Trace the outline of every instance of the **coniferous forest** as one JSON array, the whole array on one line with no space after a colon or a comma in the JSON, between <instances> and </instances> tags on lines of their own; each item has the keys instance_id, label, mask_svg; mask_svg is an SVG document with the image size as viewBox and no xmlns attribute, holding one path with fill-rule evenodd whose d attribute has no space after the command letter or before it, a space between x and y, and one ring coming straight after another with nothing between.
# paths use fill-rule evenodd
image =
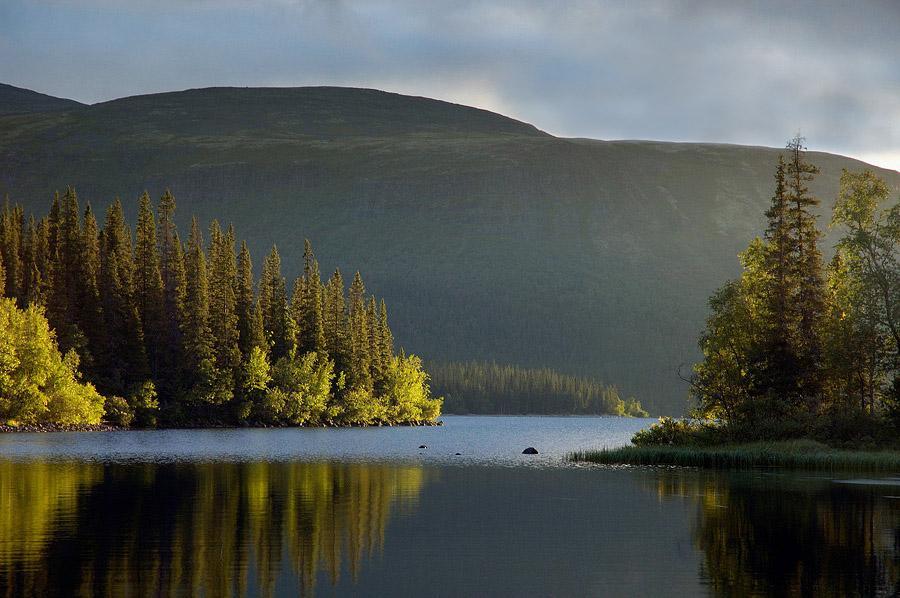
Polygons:
<instances>
[{"instance_id":1,"label":"coniferous forest","mask_svg":"<svg viewBox=\"0 0 900 598\"><path fill-rule=\"evenodd\" d=\"M89 204L82 211L75 191L71 188L53 198L49 214L39 219L8 203L0 215L0 286L6 298L0 302L0 419L21 423L96 424L102 420L122 426L235 425L359 425L430 422L440 414L441 400L432 398L420 358L395 351L385 303L368 294L358 271L348 288L339 270L324 279L309 241L305 243L303 272L290 289L281 273L281 260L276 246L265 258L257 280L246 243L237 244L235 230L213 221L205 232L194 218L185 242L175 225L175 198L168 190L154 207L147 192L139 198L137 225L132 231L118 199L107 208L101 225Z\"/></svg>"},{"instance_id":2,"label":"coniferous forest","mask_svg":"<svg viewBox=\"0 0 900 598\"><path fill-rule=\"evenodd\" d=\"M501 414L608 415L646 417L648 414L634 397L623 399L615 385L607 385L592 379L566 375L547 368L531 369L491 362L429 363L428 368L434 390L444 398L444 412L460 414Z\"/></svg>"}]
</instances>

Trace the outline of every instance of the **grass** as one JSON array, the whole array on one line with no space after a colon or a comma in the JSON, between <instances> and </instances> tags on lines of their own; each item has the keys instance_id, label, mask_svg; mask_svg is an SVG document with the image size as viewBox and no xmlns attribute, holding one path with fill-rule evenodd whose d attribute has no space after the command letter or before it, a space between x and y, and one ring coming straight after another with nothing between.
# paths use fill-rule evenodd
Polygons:
<instances>
[{"instance_id":1,"label":"grass","mask_svg":"<svg viewBox=\"0 0 900 598\"><path fill-rule=\"evenodd\" d=\"M657 446L638 447L632 446L594 451L582 451L569 454L571 461L610 464L683 466L717 469L779 468L797 470L844 471L891 471L900 472L900 450L857 450L835 449L814 441L806 440L765 442L707 447Z\"/></svg>"}]
</instances>

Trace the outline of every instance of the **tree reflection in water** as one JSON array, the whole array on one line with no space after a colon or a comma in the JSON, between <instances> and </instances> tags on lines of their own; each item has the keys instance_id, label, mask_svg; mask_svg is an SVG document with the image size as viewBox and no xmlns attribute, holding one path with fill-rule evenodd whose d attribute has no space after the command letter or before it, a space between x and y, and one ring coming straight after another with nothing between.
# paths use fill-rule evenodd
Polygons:
<instances>
[{"instance_id":1,"label":"tree reflection in water","mask_svg":"<svg viewBox=\"0 0 900 598\"><path fill-rule=\"evenodd\" d=\"M237 596L274 594L277 577L288 568L298 581L296 590L305 595L313 593L319 573L324 571L335 585L344 569L355 579L364 561L381 550L391 512L414 507L429 472L417 466L311 463L266 463L102 464L83 462L0 462L0 595L98 595L102 596L193 595Z\"/></svg>"},{"instance_id":2,"label":"tree reflection in water","mask_svg":"<svg viewBox=\"0 0 900 598\"><path fill-rule=\"evenodd\" d=\"M672 471L657 473L652 483L660 498L683 497L698 502L694 539L703 556L700 575L716 596L766 595L779 596L900 596L900 501L889 495L900 493L900 487L852 485L822 479L812 479L784 474L685 472Z\"/></svg>"}]
</instances>

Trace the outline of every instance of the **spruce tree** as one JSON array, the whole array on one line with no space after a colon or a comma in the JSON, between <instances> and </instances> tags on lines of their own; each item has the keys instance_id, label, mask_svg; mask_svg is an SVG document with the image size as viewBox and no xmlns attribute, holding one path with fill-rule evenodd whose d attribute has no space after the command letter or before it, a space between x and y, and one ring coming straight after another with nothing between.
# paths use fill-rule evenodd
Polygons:
<instances>
[{"instance_id":1,"label":"spruce tree","mask_svg":"<svg viewBox=\"0 0 900 598\"><path fill-rule=\"evenodd\" d=\"M163 320L163 283L160 270L160 257L158 251L156 223L149 194L145 191L139 199L138 218L135 234L134 265L134 279L135 299L145 340L146 350L150 366L151 375L156 378L161 368L161 350L165 336Z\"/></svg>"},{"instance_id":2,"label":"spruce tree","mask_svg":"<svg viewBox=\"0 0 900 598\"><path fill-rule=\"evenodd\" d=\"M195 217L192 221L190 233L184 258L185 274L178 293L182 296L180 320L182 344L182 378L185 396L188 402L201 403L215 402L215 382L216 376L212 343L212 335L209 324L209 289L206 256L204 251L202 233Z\"/></svg>"},{"instance_id":3,"label":"spruce tree","mask_svg":"<svg viewBox=\"0 0 900 598\"><path fill-rule=\"evenodd\" d=\"M117 198L108 209L102 235L100 281L100 291L105 339L103 351L105 379L102 384L111 394L126 395L132 386L145 381L148 371L142 328L134 296L134 269L130 230L124 218L121 202Z\"/></svg>"},{"instance_id":4,"label":"spruce tree","mask_svg":"<svg viewBox=\"0 0 900 598\"><path fill-rule=\"evenodd\" d=\"M787 144L788 160L786 170L786 198L792 247L791 263L792 269L791 273L796 285L792 300L793 318L796 323L796 337L795 350L798 362L797 377L801 393L806 399L807 407L814 406L821 393L822 318L826 299L821 253L818 246L820 235L814 210L820 201L812 195L807 185L819 171L817 167L807 162L802 138L797 136Z\"/></svg>"},{"instance_id":5,"label":"spruce tree","mask_svg":"<svg viewBox=\"0 0 900 598\"><path fill-rule=\"evenodd\" d=\"M287 301L285 280L281 273L281 258L275 245L264 261L259 293L264 329L267 341L271 349L272 362L286 355L294 345L293 323L289 313Z\"/></svg>"},{"instance_id":6,"label":"spruce tree","mask_svg":"<svg viewBox=\"0 0 900 598\"><path fill-rule=\"evenodd\" d=\"M85 210L83 218L80 266L80 284L78 290L77 304L80 324L88 340L87 349L82 356L82 369L90 375L97 375L98 360L104 339L103 334L102 311L99 292L99 282L101 266L99 226L89 203Z\"/></svg>"},{"instance_id":7,"label":"spruce tree","mask_svg":"<svg viewBox=\"0 0 900 598\"><path fill-rule=\"evenodd\" d=\"M304 245L304 274L295 286L295 296L292 302L295 320L299 330L298 339L298 348L301 353L310 352L321 352L326 350L323 308L323 294L319 266L312 249L310 241L306 239Z\"/></svg>"},{"instance_id":8,"label":"spruce tree","mask_svg":"<svg viewBox=\"0 0 900 598\"><path fill-rule=\"evenodd\" d=\"M167 189L161 198L157 207L157 236L160 267L160 276L162 284L162 319L163 331L160 339L159 356L160 370L157 376L160 380L160 396L165 400L174 394L177 384L175 372L180 359L181 335L179 324L179 311L183 298L179 295L184 289L184 252L174 219L176 207L175 197Z\"/></svg>"},{"instance_id":9,"label":"spruce tree","mask_svg":"<svg viewBox=\"0 0 900 598\"><path fill-rule=\"evenodd\" d=\"M79 311L77 302L81 293L82 280L81 273L83 251L78 198L73 188L67 187L57 215L55 252L51 255L52 286L47 313L48 320L56 332L58 344L62 353L74 348L82 355L86 341L78 320Z\"/></svg>"},{"instance_id":10,"label":"spruce tree","mask_svg":"<svg viewBox=\"0 0 900 598\"><path fill-rule=\"evenodd\" d=\"M372 388L370 342L365 301L365 289L360 273L357 272L350 287L349 298L349 323L350 359L348 377L349 387L371 392Z\"/></svg>"},{"instance_id":11,"label":"spruce tree","mask_svg":"<svg viewBox=\"0 0 900 598\"><path fill-rule=\"evenodd\" d=\"M337 269L327 283L324 294L323 309L323 319L324 335L326 342L326 349L329 355L335 362L337 371L343 371L349 358L348 318L345 295L345 288L341 272Z\"/></svg>"},{"instance_id":12,"label":"spruce tree","mask_svg":"<svg viewBox=\"0 0 900 598\"><path fill-rule=\"evenodd\" d=\"M370 296L366 306L366 324L369 337L369 350L370 372L375 385L379 386L383 376L386 364L381 360L381 332L379 324L378 312L376 300L374 296Z\"/></svg>"},{"instance_id":13,"label":"spruce tree","mask_svg":"<svg viewBox=\"0 0 900 598\"><path fill-rule=\"evenodd\" d=\"M236 306L235 286L237 278L237 271L234 247L234 232L231 226L224 234L220 228L218 222L214 220L211 226L209 293L210 301L210 322L216 366L219 373L222 388L231 388L234 384L234 376L240 366L241 356L239 348L238 314Z\"/></svg>"},{"instance_id":14,"label":"spruce tree","mask_svg":"<svg viewBox=\"0 0 900 598\"><path fill-rule=\"evenodd\" d=\"M23 295L23 265L21 252L23 231L22 226L22 210L20 206L11 207L8 199L0 215L0 260L4 264L5 276L4 284L0 286L0 293L10 298L17 299L21 306L21 299Z\"/></svg>"},{"instance_id":15,"label":"spruce tree","mask_svg":"<svg viewBox=\"0 0 900 598\"><path fill-rule=\"evenodd\" d=\"M388 318L386 304L382 298L380 305L379 322L379 330L380 345L379 349L381 361L385 368L390 362L393 357L393 335L388 323Z\"/></svg>"},{"instance_id":16,"label":"spruce tree","mask_svg":"<svg viewBox=\"0 0 900 598\"><path fill-rule=\"evenodd\" d=\"M237 261L237 277L235 287L235 306L237 314L238 340L239 348L244 360L248 359L251 351L254 346L254 320L255 314L254 285L252 270L252 260L246 242L242 241L239 255Z\"/></svg>"}]
</instances>

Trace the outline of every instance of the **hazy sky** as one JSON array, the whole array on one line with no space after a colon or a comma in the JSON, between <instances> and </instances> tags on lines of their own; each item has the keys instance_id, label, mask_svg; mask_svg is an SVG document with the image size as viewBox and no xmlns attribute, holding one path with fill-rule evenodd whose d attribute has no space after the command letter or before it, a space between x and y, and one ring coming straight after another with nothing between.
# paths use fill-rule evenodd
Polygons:
<instances>
[{"instance_id":1,"label":"hazy sky","mask_svg":"<svg viewBox=\"0 0 900 598\"><path fill-rule=\"evenodd\" d=\"M810 148L838 152L900 170L900 1L756 1L652 0L595 1L335 0L0 0L0 81L90 103L133 94L218 85L253 86L338 85L370 87L449 100L501 112L562 136L725 142L779 146L798 129L807 137Z\"/></svg>"}]
</instances>

